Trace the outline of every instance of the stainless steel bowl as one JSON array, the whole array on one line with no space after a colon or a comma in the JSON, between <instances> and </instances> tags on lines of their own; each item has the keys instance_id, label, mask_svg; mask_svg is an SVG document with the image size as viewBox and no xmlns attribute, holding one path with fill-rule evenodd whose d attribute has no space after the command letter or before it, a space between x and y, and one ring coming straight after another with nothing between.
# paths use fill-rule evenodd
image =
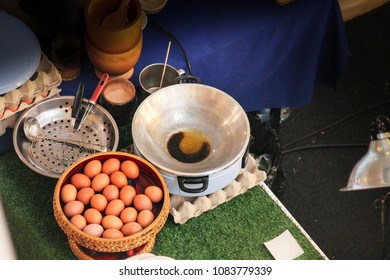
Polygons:
<instances>
[{"instance_id":1,"label":"stainless steel bowl","mask_svg":"<svg viewBox=\"0 0 390 280\"><path fill-rule=\"evenodd\" d=\"M101 106L97 104L93 108L82 127L79 131L74 131L73 127L75 119L71 117L71 113L74 100L74 96L61 96L48 99L33 106L22 113L17 122L14 128L13 135L13 144L16 152L20 159L31 169L42 175L54 178L59 178L66 168L79 159L99 151L89 148L93 143L103 147L106 147L108 151L116 151L119 141L119 129L113 117ZM35 118L41 128L42 132L36 140L32 141L28 140L25 134L24 127L25 121L31 117ZM71 145L66 140L78 141L84 143L79 146ZM85 109L88 101L84 99L81 106Z\"/></svg>"}]
</instances>

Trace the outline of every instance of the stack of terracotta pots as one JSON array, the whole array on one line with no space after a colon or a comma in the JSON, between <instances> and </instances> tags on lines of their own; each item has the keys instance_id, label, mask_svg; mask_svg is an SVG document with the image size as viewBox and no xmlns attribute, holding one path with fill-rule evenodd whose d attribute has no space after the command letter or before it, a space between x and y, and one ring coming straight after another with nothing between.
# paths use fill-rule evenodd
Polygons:
<instances>
[{"instance_id":1,"label":"stack of terracotta pots","mask_svg":"<svg viewBox=\"0 0 390 280\"><path fill-rule=\"evenodd\" d=\"M112 0L108 1L104 0L89 0L85 7L86 36L85 36L87 52L91 62L95 67L95 73L100 78L103 73L107 73L111 76L130 78L133 73L134 67L140 57L143 41L141 22L142 9L139 0ZM115 22L113 23L108 19L111 17ZM118 25L118 20L122 23ZM113 12L115 16L112 16Z\"/></svg>"}]
</instances>

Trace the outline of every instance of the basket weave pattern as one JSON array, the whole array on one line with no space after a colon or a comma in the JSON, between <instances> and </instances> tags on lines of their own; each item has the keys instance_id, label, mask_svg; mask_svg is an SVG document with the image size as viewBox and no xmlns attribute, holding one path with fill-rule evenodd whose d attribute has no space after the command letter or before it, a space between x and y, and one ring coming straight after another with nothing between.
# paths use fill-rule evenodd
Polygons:
<instances>
[{"instance_id":1,"label":"basket weave pattern","mask_svg":"<svg viewBox=\"0 0 390 280\"><path fill-rule=\"evenodd\" d=\"M96 260L91 256L90 256L87 254L82 250L80 248L74 240L69 239L68 242L71 249L74 254L78 259L83 260ZM137 254L150 253L152 250L154 246L155 242L155 238L153 238L147 243L145 245Z\"/></svg>"},{"instance_id":2,"label":"basket weave pattern","mask_svg":"<svg viewBox=\"0 0 390 280\"><path fill-rule=\"evenodd\" d=\"M139 247L145 244L149 246L154 243L154 239L165 223L169 215L170 203L170 198L168 189L162 176L155 167L145 160L131 154L120 152L104 152L106 153L101 153L88 156L72 164L59 179L54 192L53 203L54 216L58 224L70 241L89 249L100 252L125 252ZM90 160L95 159L98 157L102 158L116 157L121 160L128 159L132 160L139 165L147 168L149 172L153 172L155 177L160 181L155 183L162 186L164 197L162 203L161 209L153 222L141 231L125 237L112 239L108 238L96 237L85 233L74 226L65 215L62 209L60 198L60 191L62 186L70 175L70 171L80 169L79 167L84 165Z\"/></svg>"}]
</instances>

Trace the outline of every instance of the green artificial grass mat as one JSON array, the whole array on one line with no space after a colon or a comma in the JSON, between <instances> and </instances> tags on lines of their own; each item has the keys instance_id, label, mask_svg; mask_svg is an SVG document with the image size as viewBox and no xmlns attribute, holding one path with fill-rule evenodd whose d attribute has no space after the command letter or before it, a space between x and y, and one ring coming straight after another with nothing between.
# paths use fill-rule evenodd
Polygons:
<instances>
[{"instance_id":1,"label":"green artificial grass mat","mask_svg":"<svg viewBox=\"0 0 390 280\"><path fill-rule=\"evenodd\" d=\"M197 217L191 219L181 225L175 224L171 215L162 230L157 236L156 242L153 252L158 255L166 255L175 259L212 260L239 260L274 259L263 243L277 236L288 229L296 239L305 253L296 259L323 259L319 253L302 233L268 195L261 187L255 187L242 194L237 196L231 200Z\"/></svg>"},{"instance_id":2,"label":"green artificial grass mat","mask_svg":"<svg viewBox=\"0 0 390 280\"><path fill-rule=\"evenodd\" d=\"M165 225L158 234L152 253L169 257L179 260L231 260L274 259L263 243L274 238L287 229L289 230L304 250L304 254L296 259L325 259L309 240L266 192L260 187L256 186L246 192L215 208L187 221L183 224L175 224L170 214ZM25 260L72 260L77 258L70 249L66 236L60 228L55 219L53 211L53 194L57 179L46 177L34 172L21 161L15 152L12 151L0 156L0 197L6 214L18 259ZM124 148L131 143L130 137L129 129L120 128L121 138L118 149Z\"/></svg>"}]
</instances>

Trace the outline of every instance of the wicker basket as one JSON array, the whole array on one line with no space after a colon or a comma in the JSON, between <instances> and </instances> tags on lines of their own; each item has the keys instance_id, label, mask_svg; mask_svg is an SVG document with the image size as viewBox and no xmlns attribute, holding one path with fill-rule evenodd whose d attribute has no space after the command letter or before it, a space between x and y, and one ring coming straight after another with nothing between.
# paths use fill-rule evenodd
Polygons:
<instances>
[{"instance_id":1,"label":"wicker basket","mask_svg":"<svg viewBox=\"0 0 390 280\"><path fill-rule=\"evenodd\" d=\"M54 215L57 222L70 241L72 241L79 245L88 249L100 252L125 252L139 247L145 244L154 244L154 240L157 234L165 224L169 213L170 205L169 191L162 176L156 168L150 163L144 159L129 153L119 152L103 152L91 155L79 160L74 163L62 174L57 183L54 191L53 204ZM120 238L111 239L92 236L80 230L73 225L65 215L62 209L62 204L60 198L60 191L62 186L69 182L71 176L77 172L81 172L86 164L90 161L96 159L102 161L113 157L118 158L120 161L131 160L137 164L140 170L140 175L162 189L164 197L162 201L156 204L156 209L153 210L156 214L153 222L142 230L134 234Z\"/></svg>"},{"instance_id":2,"label":"wicker basket","mask_svg":"<svg viewBox=\"0 0 390 280\"><path fill-rule=\"evenodd\" d=\"M124 252L108 253L103 253L83 248L70 239L68 239L69 246L76 257L81 260L101 260L106 259L120 260L128 258L135 255L146 253L150 253L154 247L155 241L155 237L147 243L137 248L133 249L134 253L129 255L129 251Z\"/></svg>"}]
</instances>

